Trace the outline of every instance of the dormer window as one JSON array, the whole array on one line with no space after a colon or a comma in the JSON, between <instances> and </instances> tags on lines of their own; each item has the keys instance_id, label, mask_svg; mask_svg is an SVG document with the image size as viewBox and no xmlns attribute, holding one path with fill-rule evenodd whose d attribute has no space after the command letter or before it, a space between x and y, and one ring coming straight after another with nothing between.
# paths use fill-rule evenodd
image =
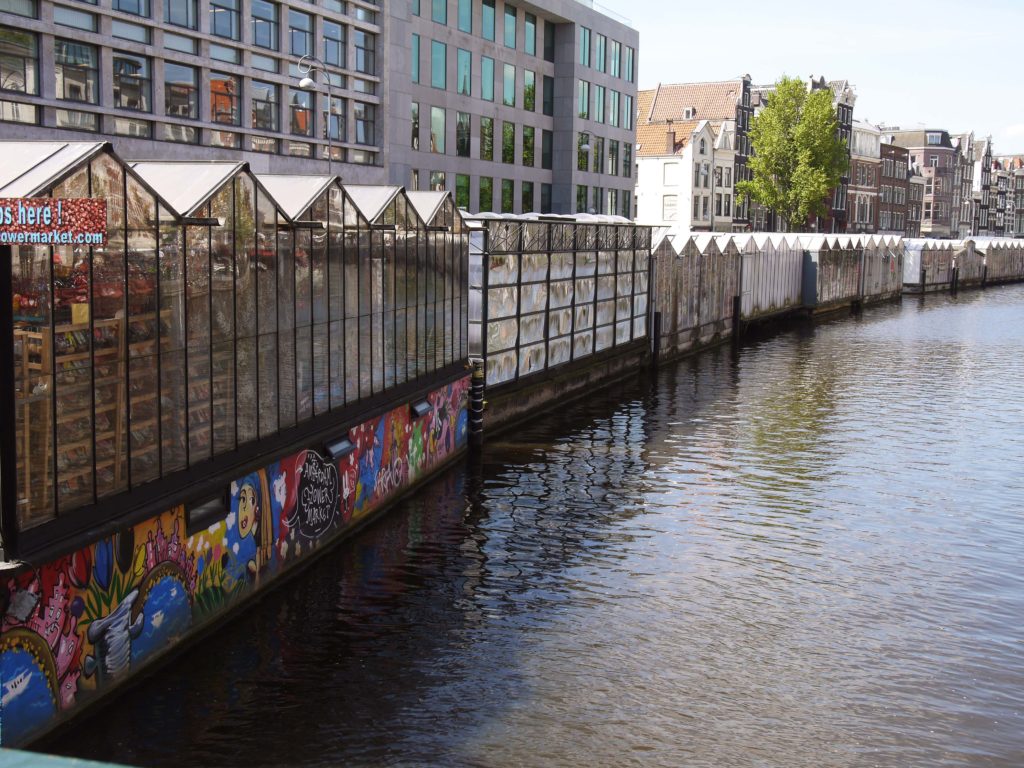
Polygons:
<instances>
[{"instance_id":1,"label":"dormer window","mask_svg":"<svg viewBox=\"0 0 1024 768\"><path fill-rule=\"evenodd\" d=\"M684 108L683 118L687 120L691 120L695 118L696 111L694 107Z\"/></svg>"},{"instance_id":2,"label":"dormer window","mask_svg":"<svg viewBox=\"0 0 1024 768\"><path fill-rule=\"evenodd\" d=\"M926 143L929 145L940 145L942 142L942 134L939 132L928 132L926 135Z\"/></svg>"}]
</instances>

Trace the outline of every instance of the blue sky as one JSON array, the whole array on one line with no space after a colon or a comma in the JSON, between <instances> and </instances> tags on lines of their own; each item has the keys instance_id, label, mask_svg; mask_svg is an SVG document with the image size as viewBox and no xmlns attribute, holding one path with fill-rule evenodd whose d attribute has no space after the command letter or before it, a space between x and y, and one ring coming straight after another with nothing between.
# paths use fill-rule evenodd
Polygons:
<instances>
[{"instance_id":1,"label":"blue sky","mask_svg":"<svg viewBox=\"0 0 1024 768\"><path fill-rule=\"evenodd\" d=\"M996 154L1024 152L1024 0L861 0L856 3L829 3L818 0L783 0L775 4L760 0L693 1L689 0L596 0L603 6L630 19L641 35L638 76L640 89L651 88L659 83L725 79L749 72L755 83L776 81L783 74L802 77L824 74L828 79L849 79L858 94L854 117L908 128L926 125L956 132L973 130L976 136L992 135Z\"/></svg>"}]
</instances>

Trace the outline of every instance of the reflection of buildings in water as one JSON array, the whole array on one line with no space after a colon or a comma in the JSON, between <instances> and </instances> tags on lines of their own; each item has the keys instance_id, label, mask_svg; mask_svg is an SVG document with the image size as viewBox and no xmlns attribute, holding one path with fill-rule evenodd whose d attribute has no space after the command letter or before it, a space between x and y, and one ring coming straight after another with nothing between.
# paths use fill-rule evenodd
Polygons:
<instances>
[{"instance_id":1,"label":"reflection of buildings in water","mask_svg":"<svg viewBox=\"0 0 1024 768\"><path fill-rule=\"evenodd\" d=\"M514 441L485 443L487 470L483 503L493 511L485 530L488 542L483 551L495 548L507 560L511 551L518 567L552 573L570 567L579 554L601 541L631 539L631 535L614 531L618 524L642 513L647 464L643 457L648 440L648 412L643 402L634 398L640 385L634 384L608 388L570 410L557 411L519 430Z\"/></svg>"}]
</instances>

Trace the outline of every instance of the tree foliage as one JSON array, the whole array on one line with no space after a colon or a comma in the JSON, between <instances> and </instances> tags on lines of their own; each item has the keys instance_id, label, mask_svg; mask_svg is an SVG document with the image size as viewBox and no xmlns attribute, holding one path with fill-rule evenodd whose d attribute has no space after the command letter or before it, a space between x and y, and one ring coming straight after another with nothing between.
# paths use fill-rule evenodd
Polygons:
<instances>
[{"instance_id":1,"label":"tree foliage","mask_svg":"<svg viewBox=\"0 0 1024 768\"><path fill-rule=\"evenodd\" d=\"M737 184L737 190L744 198L754 200L782 217L789 229L800 228L810 215L824 216L828 213L827 201L848 167L848 153L845 141L838 138L838 124L830 90L817 90L809 93L801 79L784 78L778 82L766 106L752 121L750 131L753 155L747 162L753 177Z\"/></svg>"}]
</instances>

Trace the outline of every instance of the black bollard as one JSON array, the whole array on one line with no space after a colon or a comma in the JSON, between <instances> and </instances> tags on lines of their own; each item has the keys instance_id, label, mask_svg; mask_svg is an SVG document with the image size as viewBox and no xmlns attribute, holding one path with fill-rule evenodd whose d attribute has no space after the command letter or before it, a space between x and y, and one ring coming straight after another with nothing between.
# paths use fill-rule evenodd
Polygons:
<instances>
[{"instance_id":1,"label":"black bollard","mask_svg":"<svg viewBox=\"0 0 1024 768\"><path fill-rule=\"evenodd\" d=\"M469 398L469 435L472 445L481 445L483 437L483 423L485 376L485 368L483 359L472 359L472 369Z\"/></svg>"}]
</instances>

